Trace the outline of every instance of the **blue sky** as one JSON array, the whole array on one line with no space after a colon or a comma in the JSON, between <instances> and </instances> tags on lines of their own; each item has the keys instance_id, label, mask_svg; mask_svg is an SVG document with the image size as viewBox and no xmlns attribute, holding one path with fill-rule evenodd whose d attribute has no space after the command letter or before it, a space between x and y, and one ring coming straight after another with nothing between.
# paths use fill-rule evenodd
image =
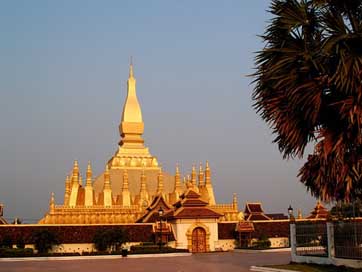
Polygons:
<instances>
[{"instance_id":1,"label":"blue sky","mask_svg":"<svg viewBox=\"0 0 362 272\"><path fill-rule=\"evenodd\" d=\"M125 96L129 59L133 55L138 96L143 110L146 143L168 172L173 173L175 164L180 163L184 175L188 173L193 163L210 160L217 202L230 202L234 191L238 194L241 208L246 201L262 201L266 212L285 212L290 203L295 209L300 208L307 214L315 203L295 176L303 161L283 161L273 141L271 131L252 108L251 94L253 88L249 74L253 73L255 52L262 49L261 35L270 17L267 11L270 1L43 1L17 1L0 1L0 92L0 202L5 203L5 216L9 218L18 217L37 220L47 211L50 192L54 190L58 204L62 202L65 175L71 169L73 160L78 159L83 172L89 159L97 176L102 170L106 162L116 149L119 140L118 125Z\"/></svg>"}]
</instances>

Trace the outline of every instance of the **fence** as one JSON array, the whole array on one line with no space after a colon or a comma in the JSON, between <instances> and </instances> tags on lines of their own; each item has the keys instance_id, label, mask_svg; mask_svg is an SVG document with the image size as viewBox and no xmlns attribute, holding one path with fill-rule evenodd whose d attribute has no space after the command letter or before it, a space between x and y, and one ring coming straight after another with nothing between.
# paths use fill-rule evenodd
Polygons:
<instances>
[{"instance_id":1,"label":"fence","mask_svg":"<svg viewBox=\"0 0 362 272\"><path fill-rule=\"evenodd\" d=\"M290 226L292 261L299 263L311 263L324 264L343 265L356 268L362 268L362 222L338 222L334 223L319 221L311 223L292 223Z\"/></svg>"},{"instance_id":2,"label":"fence","mask_svg":"<svg viewBox=\"0 0 362 272\"><path fill-rule=\"evenodd\" d=\"M334 239L335 253L335 257L340 258L354 259L358 259L362 260L362 222L339 222L334 224Z\"/></svg>"},{"instance_id":3,"label":"fence","mask_svg":"<svg viewBox=\"0 0 362 272\"><path fill-rule=\"evenodd\" d=\"M327 229L325 223L312 223L310 224L296 225L296 254L300 256L328 256L327 239Z\"/></svg>"}]
</instances>

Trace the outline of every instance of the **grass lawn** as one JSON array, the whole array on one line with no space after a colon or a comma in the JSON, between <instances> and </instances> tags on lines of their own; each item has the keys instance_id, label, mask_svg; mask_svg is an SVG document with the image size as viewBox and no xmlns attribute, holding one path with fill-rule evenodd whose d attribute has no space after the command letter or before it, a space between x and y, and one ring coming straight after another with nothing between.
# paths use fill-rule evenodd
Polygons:
<instances>
[{"instance_id":1,"label":"grass lawn","mask_svg":"<svg viewBox=\"0 0 362 272\"><path fill-rule=\"evenodd\" d=\"M289 264L285 265L277 265L269 266L269 267L282 269L286 269L298 271L303 272L362 272L362 269L356 269L344 267L327 265L306 264Z\"/></svg>"}]
</instances>

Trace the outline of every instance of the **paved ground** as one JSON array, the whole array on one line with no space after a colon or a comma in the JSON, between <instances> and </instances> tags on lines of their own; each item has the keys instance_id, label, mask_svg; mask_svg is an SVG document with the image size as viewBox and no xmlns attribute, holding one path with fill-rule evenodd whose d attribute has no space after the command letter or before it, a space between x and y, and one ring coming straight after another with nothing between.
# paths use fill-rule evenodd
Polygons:
<instances>
[{"instance_id":1,"label":"paved ground","mask_svg":"<svg viewBox=\"0 0 362 272\"><path fill-rule=\"evenodd\" d=\"M50 272L54 271L69 272L94 272L98 271L107 272L111 272L115 271L126 272L130 271L135 272L147 271L148 272L186 272L191 271L204 272L218 272L241 271L239 272L249 271L250 265L282 264L286 264L290 262L290 252L279 252L277 253L220 253L198 254L187 257L151 258L134 259L126 258L102 260L82 260L52 261L0 262L0 272L40 272L45 271Z\"/></svg>"}]
</instances>

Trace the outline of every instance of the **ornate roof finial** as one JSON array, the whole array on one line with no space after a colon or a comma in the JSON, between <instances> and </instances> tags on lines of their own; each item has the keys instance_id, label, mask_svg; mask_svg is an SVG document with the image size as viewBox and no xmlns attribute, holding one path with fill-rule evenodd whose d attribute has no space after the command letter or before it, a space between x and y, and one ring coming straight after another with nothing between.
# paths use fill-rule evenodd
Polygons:
<instances>
[{"instance_id":1,"label":"ornate roof finial","mask_svg":"<svg viewBox=\"0 0 362 272\"><path fill-rule=\"evenodd\" d=\"M133 58L134 57L130 56L130 61L129 74L129 78L133 78L134 77L133 70Z\"/></svg>"},{"instance_id":2,"label":"ornate roof finial","mask_svg":"<svg viewBox=\"0 0 362 272\"><path fill-rule=\"evenodd\" d=\"M198 185L196 183L196 167L194 163L192 166L191 179L192 185L194 186Z\"/></svg>"},{"instance_id":3,"label":"ornate roof finial","mask_svg":"<svg viewBox=\"0 0 362 272\"><path fill-rule=\"evenodd\" d=\"M86 176L86 186L92 186L92 173L91 164L89 160L88 162Z\"/></svg>"},{"instance_id":4,"label":"ornate roof finial","mask_svg":"<svg viewBox=\"0 0 362 272\"><path fill-rule=\"evenodd\" d=\"M53 193L52 191L49 205L50 209L50 212L53 213L55 208L55 200L54 191Z\"/></svg>"},{"instance_id":5,"label":"ornate roof finial","mask_svg":"<svg viewBox=\"0 0 362 272\"><path fill-rule=\"evenodd\" d=\"M108 164L107 163L105 167L104 178L104 189L111 189L110 178L110 176Z\"/></svg>"},{"instance_id":6,"label":"ornate roof finial","mask_svg":"<svg viewBox=\"0 0 362 272\"><path fill-rule=\"evenodd\" d=\"M233 193L233 209L238 210L238 203L237 194L235 193Z\"/></svg>"},{"instance_id":7,"label":"ornate roof finial","mask_svg":"<svg viewBox=\"0 0 362 272\"><path fill-rule=\"evenodd\" d=\"M204 184L204 174L202 164L200 161L199 170L198 176L199 182L199 186L203 186Z\"/></svg>"},{"instance_id":8,"label":"ornate roof finial","mask_svg":"<svg viewBox=\"0 0 362 272\"><path fill-rule=\"evenodd\" d=\"M163 178L162 168L160 166L159 173L157 179L158 180L157 189L157 193L162 193L164 189Z\"/></svg>"},{"instance_id":9,"label":"ornate roof finial","mask_svg":"<svg viewBox=\"0 0 362 272\"><path fill-rule=\"evenodd\" d=\"M128 173L127 169L124 169L123 172L123 182L122 191L128 191L129 189L128 177Z\"/></svg>"},{"instance_id":10,"label":"ornate roof finial","mask_svg":"<svg viewBox=\"0 0 362 272\"><path fill-rule=\"evenodd\" d=\"M78 183L79 175L79 168L78 161L76 160L74 160L73 168L72 173L72 182L74 183Z\"/></svg>"}]
</instances>

